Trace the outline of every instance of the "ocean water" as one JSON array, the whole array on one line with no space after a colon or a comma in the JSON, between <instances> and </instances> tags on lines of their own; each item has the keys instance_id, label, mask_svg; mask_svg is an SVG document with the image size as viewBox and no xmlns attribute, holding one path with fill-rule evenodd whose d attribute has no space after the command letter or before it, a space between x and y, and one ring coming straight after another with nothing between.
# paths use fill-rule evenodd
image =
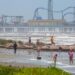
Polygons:
<instances>
[{"instance_id":1,"label":"ocean water","mask_svg":"<svg viewBox=\"0 0 75 75\"><path fill-rule=\"evenodd\" d=\"M72 37L71 35L63 35L62 34L60 35L60 34L53 35L54 37L53 37L53 40L54 40L55 44L57 44L57 45L74 45L75 44L75 36L73 35ZM24 34L21 37L20 34L16 34L16 35L12 34L11 35L10 34L2 34L2 35L0 34L0 39L11 39L11 40L15 40L17 41L20 40L24 42L28 42L29 41L29 37L28 36L26 37L26 36L23 36ZM44 42L44 43L51 43L51 36L49 36L50 34L46 36L46 35L44 36L41 35L41 36L38 36L37 33L36 36L35 35L31 35L31 40L33 43L36 43L37 39L39 39L40 42ZM6 36L5 35L6 35ZM9 36L10 35L10 36ZM34 37L35 36L35 37Z\"/></svg>"},{"instance_id":2,"label":"ocean water","mask_svg":"<svg viewBox=\"0 0 75 75\"><path fill-rule=\"evenodd\" d=\"M37 58L38 54L36 50L32 50L31 48L31 50L27 49L17 49L17 53L15 54L14 55L14 50L12 49L8 49L0 48L0 62L3 62L1 61L5 62L9 61L8 62L12 61L11 62L17 61L15 62L19 63L17 62L24 63L31 63L29 62L33 63L33 61L36 65L36 63L39 64L41 63L39 62L37 62ZM53 57L56 52L58 55L58 62L61 62L65 64L69 64L69 57L68 52L59 52L53 51L55 52L45 51L41 51L39 55L41 58L42 56L42 61L40 62L48 63L51 61L53 61ZM75 60L75 51L74 53L74 62ZM75 66L75 61L74 64Z\"/></svg>"}]
</instances>

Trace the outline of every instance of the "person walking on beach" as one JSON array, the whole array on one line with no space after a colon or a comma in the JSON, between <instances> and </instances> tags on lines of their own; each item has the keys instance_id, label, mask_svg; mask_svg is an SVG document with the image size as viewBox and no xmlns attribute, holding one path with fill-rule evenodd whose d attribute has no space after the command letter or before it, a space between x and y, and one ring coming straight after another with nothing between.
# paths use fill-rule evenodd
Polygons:
<instances>
[{"instance_id":1,"label":"person walking on beach","mask_svg":"<svg viewBox=\"0 0 75 75\"><path fill-rule=\"evenodd\" d=\"M13 46L14 50L14 54L16 54L17 47L17 43L15 42Z\"/></svg>"},{"instance_id":2,"label":"person walking on beach","mask_svg":"<svg viewBox=\"0 0 75 75\"><path fill-rule=\"evenodd\" d=\"M54 63L54 67L56 67L57 58L57 54L54 54L53 59Z\"/></svg>"},{"instance_id":3,"label":"person walking on beach","mask_svg":"<svg viewBox=\"0 0 75 75\"><path fill-rule=\"evenodd\" d=\"M69 53L68 51L69 59L69 63L72 64L73 64L73 49L70 49Z\"/></svg>"}]
</instances>

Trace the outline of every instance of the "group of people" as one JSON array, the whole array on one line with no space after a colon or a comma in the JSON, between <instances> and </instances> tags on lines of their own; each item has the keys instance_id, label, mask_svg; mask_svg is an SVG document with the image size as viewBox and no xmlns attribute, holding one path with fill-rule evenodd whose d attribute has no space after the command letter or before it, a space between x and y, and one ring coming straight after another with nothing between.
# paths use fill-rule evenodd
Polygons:
<instances>
[{"instance_id":1,"label":"group of people","mask_svg":"<svg viewBox=\"0 0 75 75\"><path fill-rule=\"evenodd\" d=\"M73 64L73 60L74 54L73 53L74 51L71 47L68 53L69 57L69 63L72 64ZM58 55L56 52L53 57L54 62L54 66L56 66L57 59ZM17 47L17 43L16 42L13 44L14 54L16 54Z\"/></svg>"},{"instance_id":2,"label":"group of people","mask_svg":"<svg viewBox=\"0 0 75 75\"><path fill-rule=\"evenodd\" d=\"M69 59L69 63L72 64L73 64L74 52L74 51L71 47L69 51L68 50ZM56 65L58 55L56 52L53 57L54 65L55 67Z\"/></svg>"}]
</instances>

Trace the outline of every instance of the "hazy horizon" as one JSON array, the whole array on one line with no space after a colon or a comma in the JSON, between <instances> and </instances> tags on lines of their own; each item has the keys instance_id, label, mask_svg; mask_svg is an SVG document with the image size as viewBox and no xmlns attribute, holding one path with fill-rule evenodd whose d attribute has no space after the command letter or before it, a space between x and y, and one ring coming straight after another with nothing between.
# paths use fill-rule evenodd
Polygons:
<instances>
[{"instance_id":1,"label":"hazy horizon","mask_svg":"<svg viewBox=\"0 0 75 75\"><path fill-rule=\"evenodd\" d=\"M24 16L25 20L32 19L33 17L34 12L36 8L41 7L47 8L48 7L47 3L48 5L48 0L0 0L0 17L1 15L5 15L14 16L12 15L17 16ZM53 0L53 9L56 10L61 10L69 6L74 6L75 2L75 0ZM48 13L44 14L42 10L39 12L41 12L45 15L48 15L46 14Z\"/></svg>"}]
</instances>

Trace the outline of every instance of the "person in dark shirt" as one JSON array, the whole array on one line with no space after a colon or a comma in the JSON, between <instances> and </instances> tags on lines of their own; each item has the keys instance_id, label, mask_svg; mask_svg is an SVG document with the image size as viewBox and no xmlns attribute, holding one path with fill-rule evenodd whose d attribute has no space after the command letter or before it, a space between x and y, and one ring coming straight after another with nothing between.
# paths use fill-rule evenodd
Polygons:
<instances>
[{"instance_id":1,"label":"person in dark shirt","mask_svg":"<svg viewBox=\"0 0 75 75\"><path fill-rule=\"evenodd\" d=\"M17 43L15 42L13 46L14 50L14 54L16 54L17 47Z\"/></svg>"},{"instance_id":2,"label":"person in dark shirt","mask_svg":"<svg viewBox=\"0 0 75 75\"><path fill-rule=\"evenodd\" d=\"M57 54L54 54L53 58L54 62L54 67L56 67L57 58Z\"/></svg>"}]
</instances>

